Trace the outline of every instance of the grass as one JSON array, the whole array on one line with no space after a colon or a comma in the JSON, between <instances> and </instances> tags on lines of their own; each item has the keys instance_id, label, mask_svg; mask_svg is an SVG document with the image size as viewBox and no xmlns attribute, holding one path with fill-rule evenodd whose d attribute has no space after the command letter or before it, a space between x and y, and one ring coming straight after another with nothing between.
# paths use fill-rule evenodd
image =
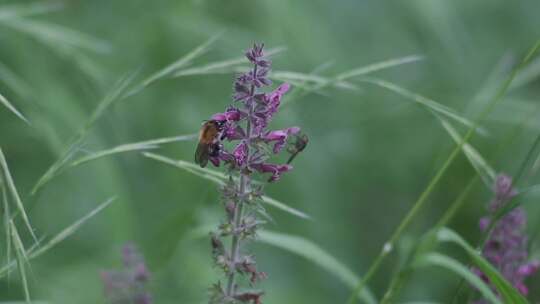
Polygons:
<instances>
[{"instance_id":1,"label":"grass","mask_svg":"<svg viewBox=\"0 0 540 304\"><path fill-rule=\"evenodd\" d=\"M487 106L470 128L462 139L452 151L444 163L431 180L426 188L403 219L384 246L380 253L375 259L367 271L362 281L357 286L347 302L350 304L354 303L356 293L360 292L364 286L378 270L384 260L392 250L396 242L401 236L404 231L410 224L417 215L427 201L428 197L456 157L463 146L473 135L479 123L485 119L485 118L503 97L515 77L520 70L527 65L540 46L539 40L528 52L519 66L515 69L502 86L493 100Z\"/></svg>"},{"instance_id":2,"label":"grass","mask_svg":"<svg viewBox=\"0 0 540 304\"><path fill-rule=\"evenodd\" d=\"M197 123L228 102L232 76L247 69L244 57L230 55L256 39L283 46L268 50L279 67L270 76L275 83L290 82L294 89L283 102L286 115L277 119L301 125L311 139L305 155L295 160L295 173L270 196L262 196L263 204L278 211L281 232L261 231L255 250L262 252L261 267L271 274L266 286L268 303L330 303L348 296L349 303L408 303L402 299L427 299L447 303L458 279L462 287L454 294L477 293L493 303L528 303L478 252L489 233L474 242L478 204L501 171L512 172L521 194L495 216L499 219L516 207L525 207L534 228L538 226L536 199L540 155L536 105L540 60L534 57L538 43L515 69L512 56L507 54L495 65L490 64L507 46L517 47L537 34L533 3L513 4L444 3L420 1L386 4L373 1L362 3L251 3L247 8L238 3L178 3L168 0L150 9L99 0L91 4L49 1L0 6L0 28L6 43L0 61L0 113L1 117L0 185L3 234L0 303L96 303L102 296L95 269L110 263L108 251L128 239L117 231L130 231L134 242L142 246L152 272L152 287L158 302L204 303L206 283L214 279L207 244L182 243L173 254L168 247L203 219L215 226L219 221L212 218L214 191L228 180L226 172L204 168L184 159L192 155ZM114 197L94 207L82 207L82 201L93 201L111 192L119 194L118 202L107 212L108 220L76 237L86 223L112 205ZM438 145L454 144L425 185L420 185ZM391 255L406 245L405 236L413 240L409 254L400 255L403 263L387 274ZM75 281L86 287L76 294L63 293L55 286L67 286ZM472 264L488 274L495 287L486 284L470 271ZM538 299L538 278L531 278L531 302ZM508 22L503 25L485 12L497 9ZM537 234L531 234L530 255L538 257ZM381 244L371 265L366 267L372 246ZM90 151L82 148L95 140L108 143ZM197 188L193 177L200 177L214 186ZM431 115L420 115L413 109L398 106L410 103ZM71 221L73 214L87 214L64 229L62 223ZM394 228L389 221L402 211L406 214ZM403 202L420 191L410 209L403 207ZM128 153L141 157L129 162L117 161ZM270 245L292 255L280 255L266 250ZM113 112L116 105L129 101L129 106ZM199 229L197 238L206 238L208 230ZM492 109L500 103L508 104L491 115ZM40 237L53 226L53 237ZM137 66L156 67L147 74ZM165 138L152 134L184 134ZM77 241L58 246L70 237ZM443 204L446 197L456 197L448 204ZM447 228L454 224L460 234ZM355 274L354 267L368 271ZM110 90L101 92L103 83ZM407 296L398 297L404 288Z\"/></svg>"}]
</instances>

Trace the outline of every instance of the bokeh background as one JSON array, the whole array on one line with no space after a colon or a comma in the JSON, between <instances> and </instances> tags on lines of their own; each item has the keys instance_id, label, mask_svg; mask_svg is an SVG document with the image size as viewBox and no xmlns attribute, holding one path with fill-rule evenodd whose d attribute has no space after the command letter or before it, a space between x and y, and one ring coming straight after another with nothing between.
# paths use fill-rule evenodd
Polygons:
<instances>
[{"instance_id":1,"label":"bokeh background","mask_svg":"<svg viewBox=\"0 0 540 304\"><path fill-rule=\"evenodd\" d=\"M23 17L15 23L5 11L31 1L0 1L0 90L32 123L27 126L4 108L0 108L0 143L38 236L52 236L114 195L118 200L59 245L31 263L30 283L32 298L53 303L104 303L99 271L120 266L120 246L133 241L145 256L153 276L150 288L157 303L207 303L207 287L218 278L218 271L212 268L208 238L190 239L191 232L202 225L217 223L221 212L217 187L208 181L141 156L138 152L119 154L65 170L33 195L29 194L39 178L57 160L100 101L120 78L135 71L140 79L159 70L219 33L208 52L194 60L194 66L241 56L253 42L263 42L270 47L287 47L273 58L274 69L330 76L375 62L412 55L423 55L423 60L379 72L375 75L451 107L472 120L498 89L510 71L540 35L540 2L533 0L512 1L424 0L396 1L363 0L237 1L186 0L75 1L64 1L60 9ZM307 150L295 162L295 170L266 188L268 195L311 215L314 220L302 220L268 206L274 221L265 227L269 230L305 237L324 249L357 274L361 276L455 145L430 112L404 97L367 83L356 83L361 89L356 91L332 88L295 95L273 122L274 127L301 126L311 139ZM91 129L83 144L76 151L78 156L126 143L197 132L201 122L230 104L233 73L159 80L136 95L115 104ZM538 64L519 82L483 124L490 134L472 138L475 146L497 171L515 174L540 129ZM257 254L260 267L270 275L261 286L266 290L265 303L344 303L351 290L336 277L302 257L269 245L254 243L250 248ZM398 247L405 247L433 225L475 172L465 157L457 158ZM460 278L439 269L428 268L417 271L400 296L401 301L449 302ZM473 244L480 239L477 223L491 196L490 189L479 182L451 226ZM153 152L177 159L192 161L195 141L168 144ZM378 297L384 291L400 257L396 252L369 285ZM0 301L24 299L17 275L0 281ZM53 24L92 36L92 45L78 44L76 33L65 43L55 40ZM531 194L526 201L530 232L540 229L539 199ZM533 300L540 301L540 277L529 280ZM538 237L531 240L531 253L539 257ZM534 173L523 185L536 183ZM31 243L30 236L23 232L26 245Z\"/></svg>"}]
</instances>

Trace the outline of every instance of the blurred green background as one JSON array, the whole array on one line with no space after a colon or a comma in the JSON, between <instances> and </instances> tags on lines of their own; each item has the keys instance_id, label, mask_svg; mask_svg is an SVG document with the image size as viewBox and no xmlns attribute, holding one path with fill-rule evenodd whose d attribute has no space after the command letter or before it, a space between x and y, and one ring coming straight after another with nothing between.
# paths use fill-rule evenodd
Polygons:
<instances>
[{"instance_id":1,"label":"blurred green background","mask_svg":"<svg viewBox=\"0 0 540 304\"><path fill-rule=\"evenodd\" d=\"M35 3L28 1L0 1L0 90L32 123L27 126L4 108L0 109L0 143L38 236L53 236L112 195L118 199L64 242L31 263L30 283L32 298L53 303L104 303L99 271L120 266L120 246L134 241L145 255L152 274L151 290L157 303L207 303L207 287L217 279L218 271L212 267L208 239L187 239L190 232L201 225L218 222L221 211L216 185L186 172L142 157L138 152L121 154L67 169L33 195L29 195L36 182L60 156L101 99L121 77L136 71L141 79L166 66L218 33L222 33L206 54L196 59L192 66L238 57L254 42L263 42L270 47L287 47L272 59L274 69L330 76L379 61L411 55L424 55L424 60L382 71L374 75L433 99L473 119L540 35L539 0L506 1L430 0L391 1L353 0L250 1L168 0L143 1L65 0L61 9L24 17L17 27L4 15L10 5ZM313 220L302 220L268 206L274 221L266 229L305 237L316 243L361 276L455 145L431 113L404 97L375 86L358 82L359 91L328 88L306 94L299 92L272 122L275 128L300 125L310 138L308 149L295 162L295 170L267 188L268 195L313 216ZM76 152L78 156L127 143L197 132L201 122L230 103L233 74L227 73L160 80L136 95L117 103L97 122ZM514 174L540 130L538 117L540 83L536 78L538 67L516 85L484 124L490 135L474 137L473 143L496 170ZM301 257L265 244L252 244L260 266L270 277L261 285L266 292L265 303L344 303L351 290L333 275ZM404 247L432 226L474 173L465 156L458 157L399 246ZM400 295L402 302L421 300L449 302L460 279L434 267L419 270ZM478 218L483 215L491 194L480 182L451 226L472 243L479 241ZM82 32L99 40L90 45L64 46L40 22ZM153 152L177 159L192 161L195 141L168 144ZM385 291L399 256L395 253L369 285L378 297ZM18 277L0 280L0 301L24 299ZM530 231L536 231L540 222L538 199L531 195L527 204ZM532 300L540 301L540 278L529 280ZM532 254L539 256L538 238L532 240ZM24 233L25 244L31 244L30 236ZM29 30L24 22L37 22ZM534 175L526 183L537 180Z\"/></svg>"}]
</instances>

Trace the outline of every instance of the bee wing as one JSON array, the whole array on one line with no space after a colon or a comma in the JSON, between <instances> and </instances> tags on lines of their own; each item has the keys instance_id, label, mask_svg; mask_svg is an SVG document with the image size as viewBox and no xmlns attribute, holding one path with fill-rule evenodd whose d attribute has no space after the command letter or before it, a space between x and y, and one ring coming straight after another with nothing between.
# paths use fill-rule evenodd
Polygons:
<instances>
[{"instance_id":1,"label":"bee wing","mask_svg":"<svg viewBox=\"0 0 540 304\"><path fill-rule=\"evenodd\" d=\"M195 153L195 163L199 164L203 169L206 165L207 165L209 157L209 152L208 145L203 143L199 142Z\"/></svg>"}]
</instances>

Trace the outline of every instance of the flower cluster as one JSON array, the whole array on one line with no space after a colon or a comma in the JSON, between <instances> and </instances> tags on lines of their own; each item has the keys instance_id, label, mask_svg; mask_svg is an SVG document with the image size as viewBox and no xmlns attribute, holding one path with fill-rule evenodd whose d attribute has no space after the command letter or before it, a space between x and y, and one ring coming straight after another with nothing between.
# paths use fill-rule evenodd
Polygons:
<instances>
[{"instance_id":1,"label":"flower cluster","mask_svg":"<svg viewBox=\"0 0 540 304\"><path fill-rule=\"evenodd\" d=\"M234 84L233 105L229 106L225 112L214 114L210 119L217 122L221 129L215 143L219 148L218 153L210 156L210 160L216 167L225 164L229 167L230 178L222 190L222 200L228 217L211 236L212 251L215 265L224 271L227 283L218 282L211 290L211 303L249 303L260 304L263 292L251 289L260 280L265 278L266 274L257 270L257 265L253 255L245 253L242 247L245 241L256 236L257 228L265 222L258 219L258 214L265 211L260 204L262 193L262 185L252 183L254 173L268 174L268 182L278 181L284 173L293 169L289 162L304 149L308 141L306 136L300 134L300 128L292 127L279 130L268 130L268 125L279 109L283 95L291 88L285 83L278 86L274 91L267 93L260 91L262 87L272 85L269 76L271 62L264 56L263 45L255 45L244 54L253 66L250 70L236 77ZM288 163L275 163L268 161L271 157L285 151L291 153ZM248 289L239 289L239 283L242 279L251 287ZM226 246L223 238L231 237L230 246ZM230 149L224 148L226 142L234 142Z\"/></svg>"},{"instance_id":2,"label":"flower cluster","mask_svg":"<svg viewBox=\"0 0 540 304\"><path fill-rule=\"evenodd\" d=\"M527 249L527 237L524 231L526 224L526 216L524 210L518 207L507 214L496 223L490 236L485 245L482 252L484 257L522 294L527 296L528 290L523 281L529 276L536 272L540 267L540 261L529 261ZM511 200L517 193L512 185L512 179L506 175L502 174L497 177L494 189L495 195L488 208L490 215L480 219L480 228L484 233L488 230L493 216ZM489 278L483 274L479 269L473 269L485 282L489 283Z\"/></svg>"},{"instance_id":3,"label":"flower cluster","mask_svg":"<svg viewBox=\"0 0 540 304\"><path fill-rule=\"evenodd\" d=\"M221 149L219 155L209 159L218 167L222 161L236 168L240 168L249 173L254 172L271 173L269 181L278 181L282 173L292 170L291 164L280 164L268 163L269 154L263 145L271 145L273 154L279 154L287 144L290 138L294 139L300 136L300 128L292 127L280 130L267 131L268 125L279 108L283 96L291 87L286 83L280 85L273 91L269 93L257 92L261 87L270 85L271 81L267 77L270 70L270 61L264 57L263 45L256 45L246 52L246 56L253 65L253 69L237 77L234 84L234 96L235 106L230 106L225 112L214 114L211 119L224 124L220 140L239 141L231 152Z\"/></svg>"},{"instance_id":4,"label":"flower cluster","mask_svg":"<svg viewBox=\"0 0 540 304\"><path fill-rule=\"evenodd\" d=\"M133 245L125 245L122 251L123 264L124 268L121 270L110 270L101 272L101 278L104 286L104 290L107 303L114 304L152 304L152 299L150 294L146 289L146 284L150 278L150 274L146 266L142 255L137 251Z\"/></svg>"}]
</instances>

